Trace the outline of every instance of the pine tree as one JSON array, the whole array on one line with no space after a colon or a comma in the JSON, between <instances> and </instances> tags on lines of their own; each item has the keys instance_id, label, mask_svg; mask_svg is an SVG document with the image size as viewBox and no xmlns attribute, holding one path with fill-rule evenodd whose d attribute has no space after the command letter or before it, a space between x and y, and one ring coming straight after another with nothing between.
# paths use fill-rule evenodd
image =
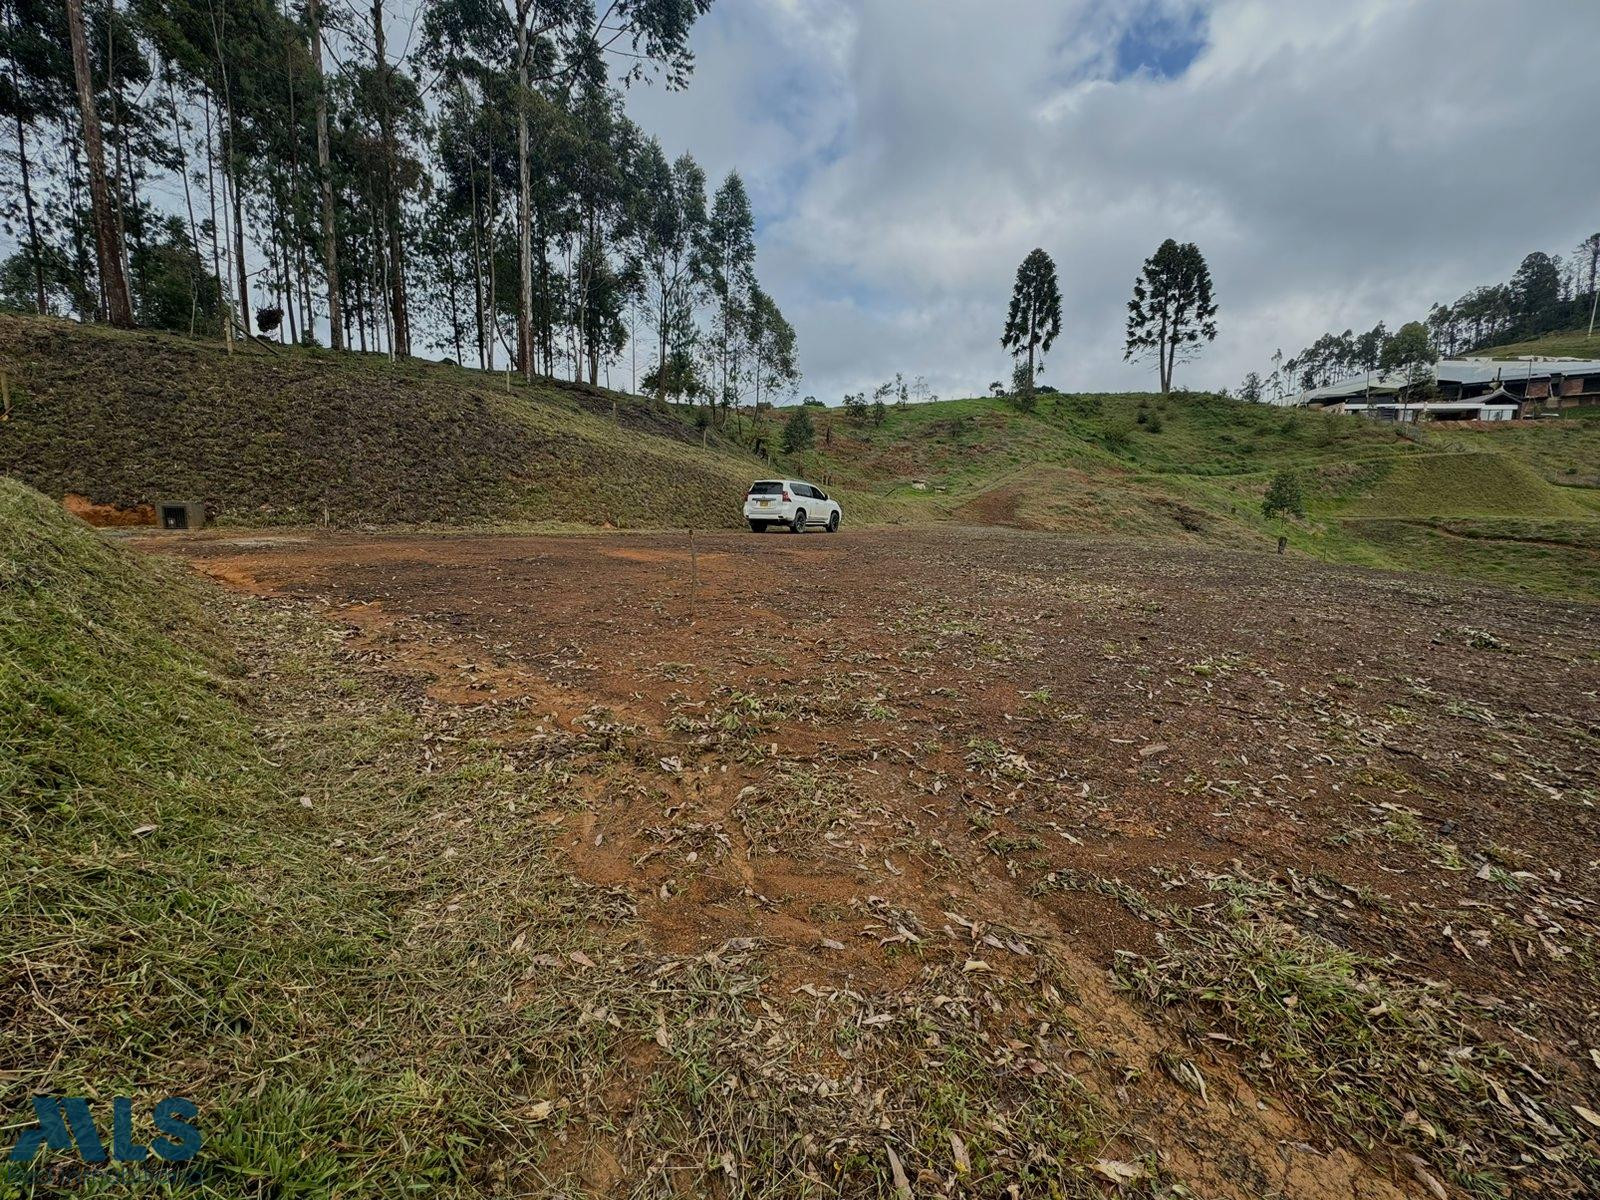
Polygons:
<instances>
[{"instance_id":1,"label":"pine tree","mask_svg":"<svg viewBox=\"0 0 1600 1200\"><path fill-rule=\"evenodd\" d=\"M1192 355L1200 341L1214 341L1217 332L1215 317L1217 311L1209 269L1198 247L1193 242L1180 245L1169 237L1145 263L1141 274L1135 281L1133 298L1128 304L1125 361L1155 355L1162 394L1170 393L1175 362Z\"/></svg>"},{"instance_id":2,"label":"pine tree","mask_svg":"<svg viewBox=\"0 0 1600 1200\"><path fill-rule=\"evenodd\" d=\"M1054 262L1043 249L1036 248L1029 253L1018 268L1001 344L1019 358L1026 354L1026 383L1018 398L1025 407L1031 407L1038 368L1035 356L1048 352L1061 330L1061 300Z\"/></svg>"}]
</instances>

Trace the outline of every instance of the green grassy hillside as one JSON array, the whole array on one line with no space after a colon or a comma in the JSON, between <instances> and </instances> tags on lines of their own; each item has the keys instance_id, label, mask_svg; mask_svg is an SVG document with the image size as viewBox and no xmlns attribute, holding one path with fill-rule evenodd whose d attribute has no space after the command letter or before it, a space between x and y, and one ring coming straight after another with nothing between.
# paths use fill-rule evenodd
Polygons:
<instances>
[{"instance_id":1,"label":"green grassy hillside","mask_svg":"<svg viewBox=\"0 0 1600 1200\"><path fill-rule=\"evenodd\" d=\"M1600 517L1600 491L1595 490L1600 430L1593 422L1566 419L1477 431L1434 425L1403 431L1341 415L1288 410L1200 395L1042 396L1034 412L1023 413L1005 399L977 398L890 409L880 425L838 411L814 412L819 441L800 469L838 483L872 489L925 519L968 521L1065 532L1163 538L1262 547L1285 535L1293 548L1324 558L1381 567L1442 571L1564 595L1594 596L1600 553L1590 535ZM1308 503L1305 520L1266 519L1260 503L1272 475L1285 470L1300 478ZM1456 526L1463 520L1482 520L1468 541Z\"/></svg>"},{"instance_id":2,"label":"green grassy hillside","mask_svg":"<svg viewBox=\"0 0 1600 1200\"><path fill-rule=\"evenodd\" d=\"M1293 411L1196 394L1044 396L1028 414L1002 398L972 398L889 409L881 425L838 410L813 410L817 445L772 467L752 450L775 443L786 410L702 431L691 412L601 390L542 381L533 386L448 365L295 349L226 355L220 346L157 334L128 334L58 322L0 316L0 358L13 379L14 412L0 427L0 468L56 498L73 492L105 505L200 499L225 524L448 523L633 527L738 525L738 500L750 479L775 472L816 478L844 500L848 524L953 522L1262 547L1285 535L1294 549L1341 561L1482 575L1484 537L1466 546L1438 521L1474 518L1548 523L1549 530L1496 545L1492 578L1559 594L1589 594L1583 578L1595 549L1581 530L1600 515L1600 422L1569 418L1470 431L1439 424L1404 432L1340 415ZM1273 475L1287 470L1302 480L1308 502L1304 520L1265 519L1260 501ZM1379 529L1374 521L1408 521L1405 531ZM1564 547L1554 558L1531 547Z\"/></svg>"},{"instance_id":3,"label":"green grassy hillside","mask_svg":"<svg viewBox=\"0 0 1600 1200\"><path fill-rule=\"evenodd\" d=\"M1330 501L1328 508L1342 516L1405 518L1475 516L1516 517L1534 520L1582 519L1596 515L1573 494L1551 484L1529 464L1507 454L1473 451L1458 453L1429 453L1373 464L1369 477Z\"/></svg>"},{"instance_id":4,"label":"green grassy hillside","mask_svg":"<svg viewBox=\"0 0 1600 1200\"><path fill-rule=\"evenodd\" d=\"M1525 462L1550 482L1573 489L1588 489L1573 494L1595 496L1600 486L1600 421L1574 415L1570 411L1561 418L1501 423L1493 427L1465 429L1445 424L1431 426L1427 435L1429 444L1438 448L1494 452Z\"/></svg>"},{"instance_id":5,"label":"green grassy hillside","mask_svg":"<svg viewBox=\"0 0 1600 1200\"><path fill-rule=\"evenodd\" d=\"M741 448L716 439L708 448L688 420L641 399L570 386L525 384L447 365L293 349L272 353L258 347L228 357L220 346L159 334L127 334L60 321L0 316L0 361L12 374L14 407L10 421L0 425L0 466L52 497L76 492L98 503L128 506L168 499L204 501L218 520L235 523L560 522L592 525L737 524L737 496L762 465Z\"/></svg>"},{"instance_id":6,"label":"green grassy hillside","mask_svg":"<svg viewBox=\"0 0 1600 1200\"><path fill-rule=\"evenodd\" d=\"M1509 344L1489 347L1473 351L1473 356L1507 359L1531 355L1600 359L1600 324L1593 335L1589 336L1586 323L1582 328L1548 333L1537 338Z\"/></svg>"}]
</instances>

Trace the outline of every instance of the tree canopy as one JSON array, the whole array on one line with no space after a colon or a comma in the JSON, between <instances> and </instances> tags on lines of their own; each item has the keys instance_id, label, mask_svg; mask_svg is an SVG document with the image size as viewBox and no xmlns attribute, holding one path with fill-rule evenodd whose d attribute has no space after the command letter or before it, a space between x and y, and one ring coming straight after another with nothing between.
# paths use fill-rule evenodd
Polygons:
<instances>
[{"instance_id":1,"label":"tree canopy","mask_svg":"<svg viewBox=\"0 0 1600 1200\"><path fill-rule=\"evenodd\" d=\"M1195 243L1179 244L1169 237L1145 262L1128 305L1124 359L1129 361L1153 356L1157 362L1161 393L1170 393L1175 363L1194 356L1200 343L1213 341L1217 334L1216 317L1217 309L1208 265Z\"/></svg>"},{"instance_id":2,"label":"tree canopy","mask_svg":"<svg viewBox=\"0 0 1600 1200\"><path fill-rule=\"evenodd\" d=\"M435 351L464 364L599 381L632 345L660 394L697 399L721 412L790 390L798 376L794 330L755 275L754 216L740 175L731 173L708 205L704 172L687 153L673 162L625 114L622 92L637 81L687 87L695 64L688 37L712 0L418 0L414 36L389 44L393 0L78 0L0 0L0 112L17 172L0 180L0 219L17 247L0 269L0 303L104 321L125 289L131 322L229 338L257 333L256 314L272 314L272 336L396 355ZM71 54L72 14L81 16L82 69Z\"/></svg>"}]
</instances>

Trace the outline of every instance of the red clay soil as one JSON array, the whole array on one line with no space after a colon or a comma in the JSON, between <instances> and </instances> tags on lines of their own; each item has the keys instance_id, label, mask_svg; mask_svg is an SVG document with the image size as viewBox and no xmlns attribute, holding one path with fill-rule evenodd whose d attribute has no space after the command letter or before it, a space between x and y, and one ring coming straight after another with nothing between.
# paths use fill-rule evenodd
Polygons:
<instances>
[{"instance_id":1,"label":"red clay soil","mask_svg":"<svg viewBox=\"0 0 1600 1200\"><path fill-rule=\"evenodd\" d=\"M154 507L147 504L124 506L97 503L82 495L69 492L63 498L62 503L66 511L92 525L100 527L126 527L153 526L158 523Z\"/></svg>"},{"instance_id":2,"label":"red clay soil","mask_svg":"<svg viewBox=\"0 0 1600 1200\"><path fill-rule=\"evenodd\" d=\"M1201 919L1217 905L1208 876L1271 882L1294 896L1293 921L1336 945L1389 962L1398 976L1442 981L1483 1000L1496 1036L1537 1045L1541 1070L1593 1093L1600 1076L1600 994L1594 953L1600 931L1600 609L1436 579L1333 567L1295 558L991 530L752 535L674 536L237 536L147 540L230 586L308 601L355 631L356 646L444 701L475 705L513 703L565 724L602 705L652 741L648 782L620 779L571 815L570 868L585 879L630 890L652 945L684 952L745 936L762 939L773 975L792 986L892 987L903 964L858 931L869 896L946 930L953 911L1003 933L982 955L1000 967L1008 937L1052 947L1068 965L1086 1028L1127 1070L1107 1087L1130 1129L1201 1196L1428 1196L1431 1176L1381 1148L1362 1157L1288 1097L1259 1098L1223 1047L1196 1052L1212 1086L1209 1103L1168 1085L1157 1061L1182 1040L1167 1017L1108 985L1118 953L1153 954L1157 936L1138 899ZM838 783L849 816L799 836L748 800L788 779L773 764L800 765Z\"/></svg>"}]
</instances>

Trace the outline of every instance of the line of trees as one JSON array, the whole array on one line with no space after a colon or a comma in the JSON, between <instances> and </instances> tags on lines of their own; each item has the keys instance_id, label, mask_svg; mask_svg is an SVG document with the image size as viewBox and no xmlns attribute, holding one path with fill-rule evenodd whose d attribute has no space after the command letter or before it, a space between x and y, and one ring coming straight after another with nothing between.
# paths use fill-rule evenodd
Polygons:
<instances>
[{"instance_id":1,"label":"line of trees","mask_svg":"<svg viewBox=\"0 0 1600 1200\"><path fill-rule=\"evenodd\" d=\"M0 266L0 301L13 308L225 337L266 333L309 344L326 327L332 347L405 355L430 350L479 367L585 378L592 383L632 345L634 386L716 408L771 395L796 379L794 331L754 275L754 223L742 180L731 174L708 204L704 171L687 154L673 162L622 113L622 88L649 77L683 88L694 69L687 37L712 0L420 0L398 55L388 42L391 0L15 0L0 0L0 112L14 171L0 187L0 219L18 247Z\"/></svg>"},{"instance_id":2,"label":"line of trees","mask_svg":"<svg viewBox=\"0 0 1600 1200\"><path fill-rule=\"evenodd\" d=\"M1124 361L1155 359L1162 395L1171 392L1176 363L1192 358L1203 344L1216 340L1216 301L1208 263L1195 243L1180 244L1169 237L1143 263L1127 307ZM1017 271L1001 342L1014 358L1011 393L1024 411L1033 407L1044 358L1061 332L1061 295L1054 260L1040 247L1027 254ZM997 396L1005 393L998 380L990 388Z\"/></svg>"},{"instance_id":3,"label":"line of trees","mask_svg":"<svg viewBox=\"0 0 1600 1200\"><path fill-rule=\"evenodd\" d=\"M1600 232L1584 238L1567 258L1538 251L1526 255L1508 282L1475 287L1452 304L1434 304L1425 320L1407 322L1392 334L1382 321L1366 332L1325 333L1293 356L1276 350L1267 373L1250 372L1239 390L1245 399L1281 401L1292 394L1362 376L1370 380L1375 374L1397 369L1416 370L1418 363L1536 337L1547 332L1580 326L1591 318L1600 292ZM1418 360L1419 338L1426 340L1428 359Z\"/></svg>"}]
</instances>

